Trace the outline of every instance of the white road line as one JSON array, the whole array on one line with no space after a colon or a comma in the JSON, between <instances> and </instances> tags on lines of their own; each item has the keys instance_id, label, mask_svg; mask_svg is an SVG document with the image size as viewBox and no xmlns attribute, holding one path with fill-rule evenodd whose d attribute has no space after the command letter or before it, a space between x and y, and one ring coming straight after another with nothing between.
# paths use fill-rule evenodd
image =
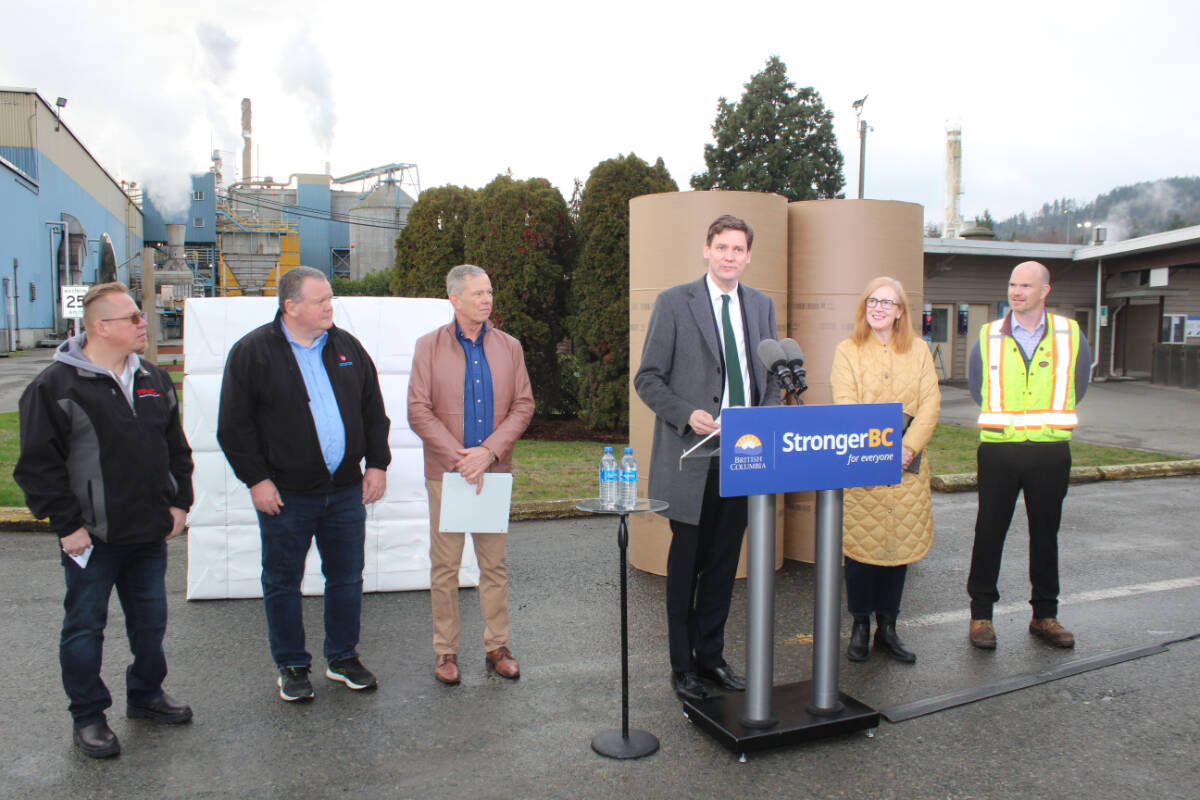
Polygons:
<instances>
[{"instance_id":1,"label":"white road line","mask_svg":"<svg viewBox=\"0 0 1200 800\"><path fill-rule=\"evenodd\" d=\"M1144 594L1188 588L1200 586L1200 576L1189 577L1087 591L1063 596L1059 599L1059 606L1094 602L1134 596ZM901 617L897 624L903 627L920 627L952 623L961 623L969 620L969 610L964 598L963 608L954 611L934 613L908 619ZM993 615L998 615L1023 612L1028 614L1030 607L1028 602L1016 602L994 606Z\"/></svg>"}]
</instances>

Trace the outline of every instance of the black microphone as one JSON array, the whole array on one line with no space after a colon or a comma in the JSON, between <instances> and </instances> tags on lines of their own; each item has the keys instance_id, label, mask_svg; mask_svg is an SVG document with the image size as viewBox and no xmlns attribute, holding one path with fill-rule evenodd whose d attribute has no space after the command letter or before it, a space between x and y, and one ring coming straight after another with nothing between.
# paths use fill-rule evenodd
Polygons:
<instances>
[{"instance_id":1,"label":"black microphone","mask_svg":"<svg viewBox=\"0 0 1200 800\"><path fill-rule=\"evenodd\" d=\"M801 347L796 341L790 338L786 338L779 343L787 359L788 365L794 376L797 387L797 394L802 393L807 390L806 377L806 371L804 367L804 359Z\"/></svg>"},{"instance_id":2,"label":"black microphone","mask_svg":"<svg viewBox=\"0 0 1200 800\"><path fill-rule=\"evenodd\" d=\"M759 359L767 369L768 373L774 376L789 394L797 391L797 385L793 374L787 363L787 358L779 342L773 339L763 339L758 343L757 352Z\"/></svg>"}]
</instances>

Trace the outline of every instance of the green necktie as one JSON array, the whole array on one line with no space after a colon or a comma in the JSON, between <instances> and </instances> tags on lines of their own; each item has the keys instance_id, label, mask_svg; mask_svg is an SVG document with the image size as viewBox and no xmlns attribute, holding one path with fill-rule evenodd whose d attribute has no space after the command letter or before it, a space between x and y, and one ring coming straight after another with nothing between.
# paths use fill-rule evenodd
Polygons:
<instances>
[{"instance_id":1,"label":"green necktie","mask_svg":"<svg viewBox=\"0 0 1200 800\"><path fill-rule=\"evenodd\" d=\"M745 398L741 372L741 367L729 309L730 298L728 294L722 294L722 320L725 358L729 389L729 406L745 406Z\"/></svg>"}]
</instances>

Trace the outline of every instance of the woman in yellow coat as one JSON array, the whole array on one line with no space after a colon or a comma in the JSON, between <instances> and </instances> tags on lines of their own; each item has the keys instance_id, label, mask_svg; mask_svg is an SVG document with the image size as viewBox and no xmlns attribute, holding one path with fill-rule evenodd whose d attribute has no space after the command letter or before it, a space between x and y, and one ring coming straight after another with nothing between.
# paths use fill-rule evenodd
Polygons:
<instances>
[{"instance_id":1,"label":"woman in yellow coat","mask_svg":"<svg viewBox=\"0 0 1200 800\"><path fill-rule=\"evenodd\" d=\"M907 297L902 285L892 278L880 277L869 282L857 308L854 334L836 348L831 381L834 403L902 403L906 427L902 437L902 483L844 490L844 568L849 610L854 620L847 655L851 661L865 661L868 655L871 613L876 615L875 647L908 664L917 658L897 636L896 626L907 566L925 556L933 542L929 460L921 457L934 431L940 409L941 395L929 348L913 334Z\"/></svg>"}]
</instances>

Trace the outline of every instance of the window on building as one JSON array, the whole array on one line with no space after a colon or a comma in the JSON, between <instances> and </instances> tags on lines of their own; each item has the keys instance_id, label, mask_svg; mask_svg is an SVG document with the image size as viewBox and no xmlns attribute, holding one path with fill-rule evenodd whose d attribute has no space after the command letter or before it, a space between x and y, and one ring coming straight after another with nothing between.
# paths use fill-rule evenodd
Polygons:
<instances>
[{"instance_id":1,"label":"window on building","mask_svg":"<svg viewBox=\"0 0 1200 800\"><path fill-rule=\"evenodd\" d=\"M193 218L193 228L203 228L205 225L205 218L201 216Z\"/></svg>"},{"instance_id":2,"label":"window on building","mask_svg":"<svg viewBox=\"0 0 1200 800\"><path fill-rule=\"evenodd\" d=\"M204 201L204 190L197 190L193 192L193 201Z\"/></svg>"},{"instance_id":3,"label":"window on building","mask_svg":"<svg viewBox=\"0 0 1200 800\"><path fill-rule=\"evenodd\" d=\"M1163 316L1160 341L1163 343L1180 344L1185 343L1186 333L1186 315L1180 314L1168 314Z\"/></svg>"}]
</instances>

